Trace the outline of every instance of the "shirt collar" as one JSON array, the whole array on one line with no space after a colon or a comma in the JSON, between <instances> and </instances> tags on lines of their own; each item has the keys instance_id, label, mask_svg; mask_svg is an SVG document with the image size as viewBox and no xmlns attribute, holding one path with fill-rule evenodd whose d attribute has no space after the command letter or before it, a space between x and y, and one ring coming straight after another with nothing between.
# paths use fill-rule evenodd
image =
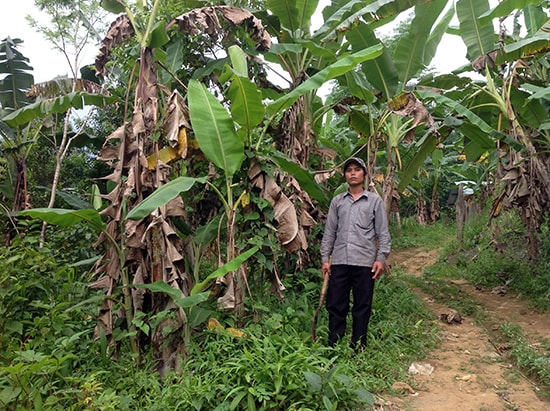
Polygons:
<instances>
[{"instance_id":1,"label":"shirt collar","mask_svg":"<svg viewBox=\"0 0 550 411\"><path fill-rule=\"evenodd\" d=\"M368 198L368 190L366 189L364 189L360 196L357 198L364 197ZM350 196L350 197L352 196L350 192L348 191L350 190L346 190L345 195L346 196Z\"/></svg>"}]
</instances>

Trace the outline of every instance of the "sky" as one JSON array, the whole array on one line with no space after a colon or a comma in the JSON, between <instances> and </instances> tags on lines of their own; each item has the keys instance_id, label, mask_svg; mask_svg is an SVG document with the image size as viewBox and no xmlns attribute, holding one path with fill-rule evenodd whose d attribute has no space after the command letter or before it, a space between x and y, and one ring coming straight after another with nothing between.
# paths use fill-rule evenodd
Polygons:
<instances>
[{"instance_id":1,"label":"sky","mask_svg":"<svg viewBox=\"0 0 550 411\"><path fill-rule=\"evenodd\" d=\"M36 83L50 80L61 75L66 75L70 72L68 64L60 52L52 50L53 46L44 39L41 35L31 28L25 18L29 14L39 21L43 18L38 10L34 7L34 0L18 0L10 4L9 11L4 10L0 15L0 39L4 39L9 36L13 39L18 38L24 41L18 48L21 53L30 60L29 63L33 68L33 75Z\"/></svg>"},{"instance_id":2,"label":"sky","mask_svg":"<svg viewBox=\"0 0 550 411\"><path fill-rule=\"evenodd\" d=\"M18 0L10 6L9 11L0 13L0 39L4 39L9 36L13 38L19 38L24 41L19 47L20 52L30 60L30 65L34 68L33 73L36 83L50 80L58 76L65 76L70 72L68 64L61 53L52 49L52 45L46 41L43 37L28 25L25 16L30 14L39 21L45 17L34 7L34 0ZM466 56L466 49L463 43L457 36L445 35L443 44L439 47L433 63L439 73L449 72L467 63ZM327 4L330 0L320 0L320 6ZM95 55L86 55L87 59L92 62ZM42 21L47 22L47 19Z\"/></svg>"}]
</instances>

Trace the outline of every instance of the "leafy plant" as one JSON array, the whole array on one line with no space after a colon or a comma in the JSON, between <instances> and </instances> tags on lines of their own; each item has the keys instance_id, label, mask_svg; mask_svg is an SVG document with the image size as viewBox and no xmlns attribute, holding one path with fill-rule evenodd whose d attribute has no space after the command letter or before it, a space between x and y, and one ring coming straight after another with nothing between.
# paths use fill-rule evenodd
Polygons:
<instances>
[{"instance_id":1,"label":"leafy plant","mask_svg":"<svg viewBox=\"0 0 550 411\"><path fill-rule=\"evenodd\" d=\"M283 316L275 315L262 327L258 325L243 329L245 336L237 339L228 334L212 333L205 334L205 340L195 349L200 349L201 354L186 362L181 377L174 377L179 382L171 387L164 397L167 403L185 408L200 410L214 409L219 410L294 410L319 409L319 404L323 404L322 408L327 410L352 408L361 404L366 407L372 402L372 396L364 390L358 388L355 382L343 373L344 367L332 367L322 348L311 347L301 338L308 338L307 333L302 337L288 325L284 325ZM205 361L210 365L204 368Z\"/></svg>"},{"instance_id":2,"label":"leafy plant","mask_svg":"<svg viewBox=\"0 0 550 411\"><path fill-rule=\"evenodd\" d=\"M539 384L543 395L550 398L550 355L547 350L543 351L538 349L526 339L522 332L521 328L513 324L507 323L502 325L498 328L505 340L506 344L511 345L510 355L522 370L523 370L530 376L534 377Z\"/></svg>"},{"instance_id":3,"label":"leafy plant","mask_svg":"<svg viewBox=\"0 0 550 411\"><path fill-rule=\"evenodd\" d=\"M87 288L82 278L78 276L75 268L58 262L52 251L47 249L37 249L24 243L0 249L0 315L0 351L0 404L7 409L63 409L59 404L72 399L70 379L75 378L75 370L82 368L93 361L81 353L94 351L93 330L95 324L93 318L98 300L103 298Z\"/></svg>"}]
</instances>

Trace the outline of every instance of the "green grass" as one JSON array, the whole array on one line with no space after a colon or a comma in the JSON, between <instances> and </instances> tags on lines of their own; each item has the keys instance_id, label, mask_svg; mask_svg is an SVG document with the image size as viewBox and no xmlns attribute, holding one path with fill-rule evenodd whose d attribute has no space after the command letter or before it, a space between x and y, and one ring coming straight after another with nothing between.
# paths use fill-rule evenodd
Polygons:
<instances>
[{"instance_id":1,"label":"green grass","mask_svg":"<svg viewBox=\"0 0 550 411\"><path fill-rule=\"evenodd\" d=\"M0 323L3 332L0 336L0 408L19 410L45 409L52 410L223 410L370 410L375 394L388 391L395 381L405 379L408 364L429 351L437 344L437 333L430 320L431 315L407 285L397 277L377 282L367 350L357 356L349 347L349 337L334 349L327 348L327 314L322 309L317 329L318 341L312 341L310 333L313 314L318 302L320 286L318 269L311 269L304 273L287 275L285 300L280 301L268 293L256 293L256 300L247 302L249 313L239 321L229 313L217 311L213 314L226 327L236 327L245 332L245 338L235 338L230 333L209 331L204 323L195 329L180 369L162 378L156 371L151 349L144 349L140 363L130 352L128 338L123 328L116 329L117 355L110 358L104 338L94 339L95 318L102 296L101 291L89 290L86 276L79 275L51 255L22 246L0 251L0 271L2 275L0 302L5 314Z\"/></svg>"},{"instance_id":2,"label":"green grass","mask_svg":"<svg viewBox=\"0 0 550 411\"><path fill-rule=\"evenodd\" d=\"M456 226L453 222L447 221L439 222L435 224L427 225L420 225L412 218L407 218L402 220L401 227L399 231L395 225L390 226L392 239L392 249L423 248L435 249L448 242L450 238L456 237Z\"/></svg>"},{"instance_id":3,"label":"green grass","mask_svg":"<svg viewBox=\"0 0 550 411\"><path fill-rule=\"evenodd\" d=\"M156 371L152 351L145 349L140 363L131 355L126 334L120 327L117 333L118 355L112 358L107 353L104 339L94 339L95 318L101 295L87 287L88 280L62 261L24 246L0 250L0 272L4 273L1 282L0 305L3 309L0 340L0 407L15 410L39 409L60 410L230 410L329 410L334 409L369 410L375 394L388 394L394 381L406 381L409 363L426 355L437 346L439 336L431 313L413 290L417 287L466 315L485 321L477 302L463 293L448 280L466 278L475 284L499 284L511 278L511 289L529 298L542 310L548 294L548 274L543 265L530 267L532 275L522 277L524 283L514 285L517 267L527 267L519 249L502 256L492 250L482 221L472 223L465 232L464 242L458 247L454 226L442 223L421 227L411 220L405 220L401 231L394 234L394 249L416 247L440 250L440 259L419 278L410 278L398 269L377 283L366 351L357 356L349 347L349 335L333 349L326 348L327 316L323 308L317 326L318 341L312 341L310 334L311 321L319 299L320 279L317 261L311 261L309 268L299 273L281 273L286 288L284 301L277 300L263 283L251 284L254 300L247 301L248 313L239 320L227 312L215 311L213 315L226 327L239 327L247 336L235 339L230 333L209 331L204 323L195 329L180 370L161 378ZM547 364L550 343L544 341L536 351L522 339L520 330L505 327L498 331L511 349L511 356L527 374L537 376L541 381L549 380ZM502 239L516 247L521 244L515 220L511 216L509 225L501 224ZM542 291L530 290L526 284L539 287ZM541 391L549 389L541 383Z\"/></svg>"},{"instance_id":4,"label":"green grass","mask_svg":"<svg viewBox=\"0 0 550 411\"><path fill-rule=\"evenodd\" d=\"M510 351L509 355L514 361L527 375L535 380L543 396L550 399L550 341L547 341L539 347L535 348L525 337L522 330L517 324L506 323L500 325L499 329L500 335L505 344L510 347Z\"/></svg>"}]
</instances>

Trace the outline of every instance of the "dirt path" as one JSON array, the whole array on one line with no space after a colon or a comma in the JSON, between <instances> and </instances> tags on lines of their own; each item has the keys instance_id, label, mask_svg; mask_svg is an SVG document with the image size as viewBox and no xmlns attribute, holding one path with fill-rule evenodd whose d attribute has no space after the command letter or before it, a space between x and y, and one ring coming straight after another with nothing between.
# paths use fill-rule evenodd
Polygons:
<instances>
[{"instance_id":1,"label":"dirt path","mask_svg":"<svg viewBox=\"0 0 550 411\"><path fill-rule=\"evenodd\" d=\"M418 291L434 315L434 323L440 329L441 345L427 358L419 358L415 364L418 371L407 384L403 383L400 387L405 394L400 397L384 398L379 406L381 411L550 411L550 404L537 396L537 387L506 359L492 343L486 330L476 325L472 319L464 318L463 322L449 324L438 319L440 314L449 312L449 307L436 303L427 296ZM542 337L550 339L550 316L539 314L528 309L521 302L506 294L502 295L493 293L489 290L476 289L465 281L452 281L456 286L479 302L485 309L486 316L493 325L509 322L519 324L528 339L534 341ZM414 249L395 253L392 257L393 267L401 267L410 275L421 276L425 267L432 265L437 261L437 251Z\"/></svg>"}]
</instances>

